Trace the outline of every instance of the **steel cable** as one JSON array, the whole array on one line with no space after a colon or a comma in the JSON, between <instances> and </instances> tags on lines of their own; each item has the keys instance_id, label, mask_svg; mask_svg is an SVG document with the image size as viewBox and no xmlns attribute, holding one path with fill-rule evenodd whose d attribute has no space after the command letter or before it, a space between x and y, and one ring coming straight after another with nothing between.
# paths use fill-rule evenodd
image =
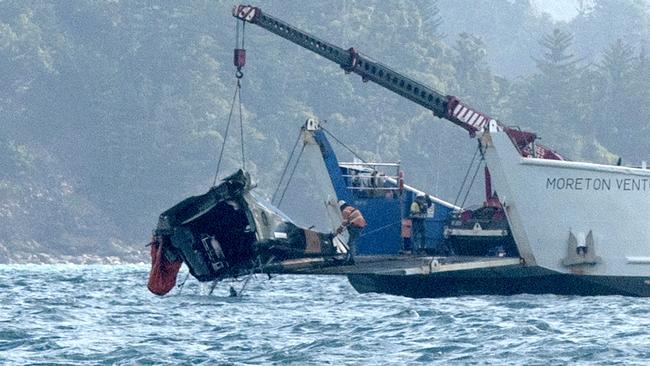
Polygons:
<instances>
[{"instance_id":1,"label":"steel cable","mask_svg":"<svg viewBox=\"0 0 650 366\"><path fill-rule=\"evenodd\" d=\"M239 79L237 79L236 89L232 100L231 107L228 119L224 137L219 156L217 165L213 182L212 186L214 186L216 183L222 160L224 151L228 136L234 108L235 101L238 95L239 90L240 86Z\"/></svg>"},{"instance_id":2,"label":"steel cable","mask_svg":"<svg viewBox=\"0 0 650 366\"><path fill-rule=\"evenodd\" d=\"M473 167L474 163L475 160L479 150L479 148L478 147L475 151L472 159L470 165L469 165L462 183L460 187L456 197L454 201L454 205L456 205L461 195L466 182L472 167Z\"/></svg>"},{"instance_id":3,"label":"steel cable","mask_svg":"<svg viewBox=\"0 0 650 366\"><path fill-rule=\"evenodd\" d=\"M283 169L280 179L271 199L271 203L273 203L281 186L285 176L288 168L295 152L297 146L300 140L300 138L302 134L302 129L300 129L299 133L292 149L288 159Z\"/></svg>"},{"instance_id":4,"label":"steel cable","mask_svg":"<svg viewBox=\"0 0 650 366\"><path fill-rule=\"evenodd\" d=\"M321 129L327 133L330 136L338 143L348 150L349 151L356 157L364 163L367 163L367 161L362 158L353 150L344 143L341 141L328 130L321 126Z\"/></svg>"},{"instance_id":5,"label":"steel cable","mask_svg":"<svg viewBox=\"0 0 650 366\"><path fill-rule=\"evenodd\" d=\"M304 151L306 144L303 144L303 145L298 156L296 160L296 162L288 179L282 194L277 204L278 209L279 208L285 195L291 181L293 177L297 167L300 161L301 156Z\"/></svg>"}]
</instances>

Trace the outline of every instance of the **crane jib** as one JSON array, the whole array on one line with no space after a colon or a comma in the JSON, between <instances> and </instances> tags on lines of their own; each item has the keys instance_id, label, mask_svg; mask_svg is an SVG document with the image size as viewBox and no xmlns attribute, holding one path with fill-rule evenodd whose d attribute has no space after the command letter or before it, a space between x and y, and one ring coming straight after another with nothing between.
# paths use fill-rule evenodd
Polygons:
<instances>
[{"instance_id":1,"label":"crane jib","mask_svg":"<svg viewBox=\"0 0 650 366\"><path fill-rule=\"evenodd\" d=\"M561 155L549 148L532 144L537 137L534 133L521 131L505 126L485 114L475 110L462 102L456 97L444 94L397 72L382 64L371 60L360 54L353 47L347 50L322 40L289 24L262 12L259 8L248 5L238 5L233 8L232 15L242 21L253 23L277 35L320 55L329 60L336 63L347 72L352 72L361 76L363 81L371 81L432 111L435 116L445 119L465 129L472 136L492 125L501 131L505 131L515 144L522 156L534 156L548 159L565 160Z\"/></svg>"},{"instance_id":2,"label":"crane jib","mask_svg":"<svg viewBox=\"0 0 650 366\"><path fill-rule=\"evenodd\" d=\"M358 74L366 81L370 80L384 87L433 111L434 115L443 118L448 117L447 102L450 97L399 73L382 64L373 61L366 57L361 55L352 48L347 50L329 43L262 12L259 8L246 5L240 5L233 8L233 16L237 18L257 25L290 41L324 57L340 65L344 70Z\"/></svg>"},{"instance_id":3,"label":"crane jib","mask_svg":"<svg viewBox=\"0 0 650 366\"><path fill-rule=\"evenodd\" d=\"M446 118L448 114L448 100L452 97L443 94L423 84L404 76L399 73L380 63L371 60L361 55L352 48L348 51L352 60L351 67L345 69L361 76L364 81L372 81L432 111L437 117Z\"/></svg>"}]
</instances>

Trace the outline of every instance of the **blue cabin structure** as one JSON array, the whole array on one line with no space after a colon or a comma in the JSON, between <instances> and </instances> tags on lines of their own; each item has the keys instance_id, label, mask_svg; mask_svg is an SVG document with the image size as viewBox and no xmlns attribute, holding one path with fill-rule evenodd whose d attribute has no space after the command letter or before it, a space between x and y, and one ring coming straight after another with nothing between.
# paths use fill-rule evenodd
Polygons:
<instances>
[{"instance_id":1,"label":"blue cabin structure","mask_svg":"<svg viewBox=\"0 0 650 366\"><path fill-rule=\"evenodd\" d=\"M408 219L411 204L417 195L426 193L404 184L399 163L343 163L339 162L334 151L318 121L311 119L306 122L306 130L311 133L318 145L337 198L352 205L361 211L367 223L356 243L358 255L397 255L405 249L402 234L403 219ZM432 253L441 252L444 240L444 226L452 212L460 208L429 194L432 203L425 221L426 233L425 250ZM391 170L391 172L379 170Z\"/></svg>"}]
</instances>

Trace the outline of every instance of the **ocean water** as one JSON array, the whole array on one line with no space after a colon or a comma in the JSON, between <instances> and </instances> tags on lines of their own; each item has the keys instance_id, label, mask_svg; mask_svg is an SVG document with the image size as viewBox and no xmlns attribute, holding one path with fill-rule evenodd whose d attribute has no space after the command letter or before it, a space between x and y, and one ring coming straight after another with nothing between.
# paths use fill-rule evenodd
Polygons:
<instances>
[{"instance_id":1,"label":"ocean water","mask_svg":"<svg viewBox=\"0 0 650 366\"><path fill-rule=\"evenodd\" d=\"M154 296L146 290L148 266L27 265L23 266L0 266L0 365L328 365L501 364L528 365L598 364L650 365L650 299L619 297L581 297L546 295L482 296L436 299L414 299L378 294L357 294L343 276L277 276L269 280L263 275L249 280L242 297L228 298L229 283L219 285L211 295L193 279L188 280L180 295L177 289L165 297ZM244 282L233 282L237 289Z\"/></svg>"}]
</instances>

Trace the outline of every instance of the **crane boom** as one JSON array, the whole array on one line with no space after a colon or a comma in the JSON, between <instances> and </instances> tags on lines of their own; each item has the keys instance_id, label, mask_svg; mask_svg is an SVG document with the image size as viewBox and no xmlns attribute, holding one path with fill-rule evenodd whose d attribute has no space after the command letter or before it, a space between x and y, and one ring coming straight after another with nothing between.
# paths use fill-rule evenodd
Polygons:
<instances>
[{"instance_id":1,"label":"crane boom","mask_svg":"<svg viewBox=\"0 0 650 366\"><path fill-rule=\"evenodd\" d=\"M561 156L552 150L540 145L533 145L537 137L536 134L504 126L499 122L461 102L457 97L446 95L430 87L397 72L392 69L361 54L353 48L344 49L318 38L268 14L262 12L260 8L248 5L238 5L233 8L233 16L243 21L258 25L263 28L311 51L339 65L348 73L354 73L360 75L363 81L371 81L432 111L435 116L445 119L467 130L472 137L478 132L487 127L491 122L510 136L517 148L523 156L536 156L541 158L563 160Z\"/></svg>"}]
</instances>

